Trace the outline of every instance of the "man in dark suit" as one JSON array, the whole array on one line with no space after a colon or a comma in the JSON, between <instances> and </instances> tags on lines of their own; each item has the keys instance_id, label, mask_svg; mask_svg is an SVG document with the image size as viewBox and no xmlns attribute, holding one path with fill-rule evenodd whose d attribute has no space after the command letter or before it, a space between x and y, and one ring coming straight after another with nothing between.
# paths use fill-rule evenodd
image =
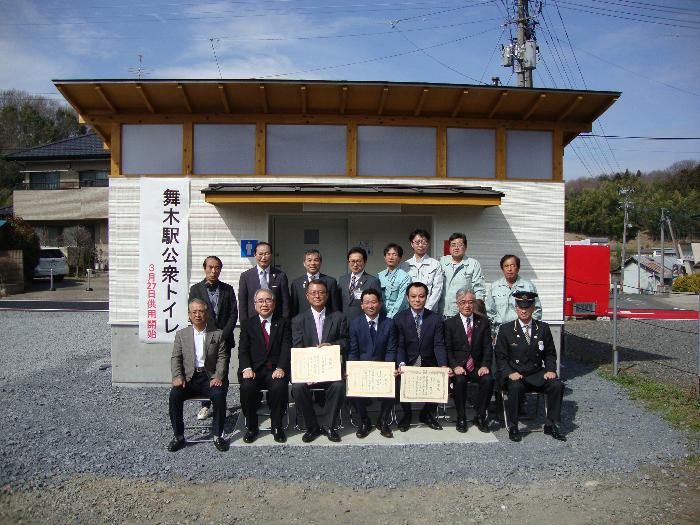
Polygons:
<instances>
[{"instance_id":1,"label":"man in dark suit","mask_svg":"<svg viewBox=\"0 0 700 525\"><path fill-rule=\"evenodd\" d=\"M205 273L205 279L194 285L190 288L188 302L198 298L208 304L208 311L207 330L213 330L217 329L222 330L226 345L227 361L224 379L228 382L228 372L231 350L235 346L235 342L233 333L238 317L237 303L234 289L230 285L218 280L223 266L221 260L216 256L207 256L204 261L203 266ZM212 415L210 403L204 402L198 414L197 419L205 419Z\"/></svg>"},{"instance_id":2,"label":"man in dark suit","mask_svg":"<svg viewBox=\"0 0 700 525\"><path fill-rule=\"evenodd\" d=\"M349 250L347 257L350 273L339 277L338 284L341 294L341 308L349 323L357 317L361 316L363 312L360 304L363 291L368 289L381 290L381 285L378 278L369 274L364 271L367 260L367 251L360 247L354 247Z\"/></svg>"},{"instance_id":3,"label":"man in dark suit","mask_svg":"<svg viewBox=\"0 0 700 525\"><path fill-rule=\"evenodd\" d=\"M488 432L486 421L486 413L492 393L494 381L490 370L492 359L492 338L488 318L474 312L475 295L472 289L462 288L456 292L457 315L444 321L445 343L449 365L452 370L455 402L457 413L456 429L463 433L467 431L467 422L465 414L468 381L478 383L479 387L477 410L473 423L483 432Z\"/></svg>"},{"instance_id":4,"label":"man in dark suit","mask_svg":"<svg viewBox=\"0 0 700 525\"><path fill-rule=\"evenodd\" d=\"M556 350L549 326L544 322L532 319L535 306L536 292L518 291L512 295L515 300L518 319L500 326L495 348L498 370L504 387L508 394L506 408L510 425L509 438L516 442L521 441L522 437L518 429L519 406L526 391L544 392L547 398L547 418L544 428L544 433L562 441L567 440L558 427L560 416L564 385L556 376L557 362Z\"/></svg>"},{"instance_id":5,"label":"man in dark suit","mask_svg":"<svg viewBox=\"0 0 700 525\"><path fill-rule=\"evenodd\" d=\"M407 288L407 297L410 308L400 312L393 318L398 334L397 360L401 370L404 366L447 367L447 357L444 342L444 330L441 316L425 307L428 295L428 288L424 283L414 282ZM433 403L425 403L420 412L419 420L431 428L437 430L442 430L442 426L433 415L437 405ZM401 403L403 416L399 423L399 430L404 432L409 429L411 422L411 403Z\"/></svg>"},{"instance_id":6,"label":"man in dark suit","mask_svg":"<svg viewBox=\"0 0 700 525\"><path fill-rule=\"evenodd\" d=\"M171 366L172 386L169 397L169 413L174 435L168 446L169 451L174 452L185 446L183 415L183 404L186 399L199 395L209 397L214 407L212 431L214 444L218 451L226 451L227 444L223 437L226 412L226 394L228 386L225 377L225 372L228 366L228 359L225 348L225 341L221 330L207 328L208 305L200 299L193 299L188 306L188 316L192 325L181 329L176 332L171 358Z\"/></svg>"},{"instance_id":7,"label":"man in dark suit","mask_svg":"<svg viewBox=\"0 0 700 525\"><path fill-rule=\"evenodd\" d=\"M328 299L328 288L323 280L310 281L306 289L306 295L310 308L292 319L292 347L298 348L321 347L335 345L340 345L341 356L346 356L348 348L348 333L347 320L341 312L327 312L326 307ZM318 383L294 383L292 387L293 396L298 410L302 411L307 432L301 437L304 442L311 442L323 433L333 442L339 442L341 438L335 429L341 405L345 397L345 384L343 380ZM325 389L325 413L320 426L313 406L312 389Z\"/></svg>"},{"instance_id":8,"label":"man in dark suit","mask_svg":"<svg viewBox=\"0 0 700 525\"><path fill-rule=\"evenodd\" d=\"M254 295L257 289L270 289L274 295L276 307L274 313L283 317L289 317L289 286L286 274L279 269L271 265L272 257L272 246L266 242L259 242L256 246L254 255L257 262L256 266L242 273L239 280L239 288L238 295L240 319L245 320L255 315Z\"/></svg>"},{"instance_id":9,"label":"man in dark suit","mask_svg":"<svg viewBox=\"0 0 700 525\"><path fill-rule=\"evenodd\" d=\"M240 395L242 410L246 420L247 431L243 439L245 443L252 443L256 439L259 432L257 411L262 389L268 390L267 402L270 408L272 433L276 442L282 443L286 441L282 420L288 400L288 389L291 341L291 326L289 320L275 313L275 299L271 289L258 289L254 295L255 314L241 323L239 347L239 371Z\"/></svg>"},{"instance_id":10,"label":"man in dark suit","mask_svg":"<svg viewBox=\"0 0 700 525\"><path fill-rule=\"evenodd\" d=\"M305 252L303 263L306 270L305 274L293 280L290 287L290 316L293 317L303 312L307 311L310 307L306 297L306 289L309 282L317 280L321 280L325 283L328 293L326 308L329 313L332 312L341 311L340 302L340 294L336 280L333 277L320 273L322 258L320 252L314 248Z\"/></svg>"},{"instance_id":11,"label":"man in dark suit","mask_svg":"<svg viewBox=\"0 0 700 525\"><path fill-rule=\"evenodd\" d=\"M349 328L350 340L350 347L348 353L348 361L375 361L396 363L396 333L392 319L380 314L382 305L381 300L381 292L377 289L370 288L362 292L360 306L364 315L359 316L350 322ZM389 426L390 414L394 402L393 398L379 398L380 406L380 413L376 425L383 437L392 438L393 434ZM371 423L368 416L366 402L372 398L351 398L354 405L360 417L360 424L356 433L357 438L364 438L370 433Z\"/></svg>"}]
</instances>

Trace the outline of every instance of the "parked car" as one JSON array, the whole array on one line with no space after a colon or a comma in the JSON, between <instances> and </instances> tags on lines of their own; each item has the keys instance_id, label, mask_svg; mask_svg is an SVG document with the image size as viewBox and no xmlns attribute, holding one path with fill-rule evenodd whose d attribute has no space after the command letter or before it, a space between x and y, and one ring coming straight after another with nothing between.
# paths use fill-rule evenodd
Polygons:
<instances>
[{"instance_id":1,"label":"parked car","mask_svg":"<svg viewBox=\"0 0 700 525\"><path fill-rule=\"evenodd\" d=\"M62 281L65 276L69 274L69 268L67 258L59 248L53 247L41 247L39 257L39 262L34 271L34 277L49 277L51 273L52 268L55 281Z\"/></svg>"}]
</instances>

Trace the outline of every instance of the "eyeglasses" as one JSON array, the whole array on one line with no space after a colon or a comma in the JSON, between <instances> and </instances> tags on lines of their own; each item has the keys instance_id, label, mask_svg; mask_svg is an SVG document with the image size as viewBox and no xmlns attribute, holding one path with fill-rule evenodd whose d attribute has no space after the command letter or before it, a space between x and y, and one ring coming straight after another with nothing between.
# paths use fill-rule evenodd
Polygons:
<instances>
[{"instance_id":1,"label":"eyeglasses","mask_svg":"<svg viewBox=\"0 0 700 525\"><path fill-rule=\"evenodd\" d=\"M325 296L327 292L325 291L321 291L315 290L317 291L307 291L307 295L316 296Z\"/></svg>"},{"instance_id":2,"label":"eyeglasses","mask_svg":"<svg viewBox=\"0 0 700 525\"><path fill-rule=\"evenodd\" d=\"M457 305L461 306L468 305L473 305L475 302L475 300L463 300L457 302Z\"/></svg>"},{"instance_id":3,"label":"eyeglasses","mask_svg":"<svg viewBox=\"0 0 700 525\"><path fill-rule=\"evenodd\" d=\"M255 300L255 303L260 304L270 304L274 302L274 299L270 298L265 298L263 299L259 299Z\"/></svg>"},{"instance_id":4,"label":"eyeglasses","mask_svg":"<svg viewBox=\"0 0 700 525\"><path fill-rule=\"evenodd\" d=\"M419 240L421 241L413 241L412 244L418 246L428 246L429 244L429 242L424 240Z\"/></svg>"},{"instance_id":5,"label":"eyeglasses","mask_svg":"<svg viewBox=\"0 0 700 525\"><path fill-rule=\"evenodd\" d=\"M460 248L465 246L465 244L461 242L453 242L449 243L450 248L451 247Z\"/></svg>"},{"instance_id":6,"label":"eyeglasses","mask_svg":"<svg viewBox=\"0 0 700 525\"><path fill-rule=\"evenodd\" d=\"M258 257L262 258L271 256L271 252L259 252L254 255L257 257Z\"/></svg>"}]
</instances>

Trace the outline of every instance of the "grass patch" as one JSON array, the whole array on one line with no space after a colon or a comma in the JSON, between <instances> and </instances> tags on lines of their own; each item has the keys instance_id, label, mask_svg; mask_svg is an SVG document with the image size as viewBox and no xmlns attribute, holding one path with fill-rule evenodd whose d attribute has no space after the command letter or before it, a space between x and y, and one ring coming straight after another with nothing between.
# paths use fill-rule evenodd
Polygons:
<instances>
[{"instance_id":1,"label":"grass patch","mask_svg":"<svg viewBox=\"0 0 700 525\"><path fill-rule=\"evenodd\" d=\"M631 398L640 400L646 407L659 413L676 427L690 431L696 435L700 434L700 402L693 393L687 392L676 386L659 382L640 374L626 372L614 377L609 370L600 369L601 376L622 386L627 390Z\"/></svg>"}]
</instances>

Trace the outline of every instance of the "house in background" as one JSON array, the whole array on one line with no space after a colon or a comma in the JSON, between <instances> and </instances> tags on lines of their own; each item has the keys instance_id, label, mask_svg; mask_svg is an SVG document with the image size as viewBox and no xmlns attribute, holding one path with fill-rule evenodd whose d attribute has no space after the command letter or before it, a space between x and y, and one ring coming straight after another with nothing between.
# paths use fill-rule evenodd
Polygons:
<instances>
[{"instance_id":1,"label":"house in background","mask_svg":"<svg viewBox=\"0 0 700 525\"><path fill-rule=\"evenodd\" d=\"M17 185L13 194L13 212L36 228L43 246L57 246L65 248L71 235L71 228L80 225L87 229L95 245L97 267L102 268L107 267L108 249L108 177L110 166L110 151L104 147L102 140L94 132L19 151L6 156L6 160L22 163L23 182Z\"/></svg>"},{"instance_id":2,"label":"house in background","mask_svg":"<svg viewBox=\"0 0 700 525\"><path fill-rule=\"evenodd\" d=\"M661 269L662 259L660 255L656 256L642 255L638 258L637 254L626 259L624 266L624 286L622 292L631 294L640 293L656 293L661 282ZM664 283L670 287L674 278L683 274L681 261L676 257L665 256L663 261L664 271Z\"/></svg>"}]
</instances>

